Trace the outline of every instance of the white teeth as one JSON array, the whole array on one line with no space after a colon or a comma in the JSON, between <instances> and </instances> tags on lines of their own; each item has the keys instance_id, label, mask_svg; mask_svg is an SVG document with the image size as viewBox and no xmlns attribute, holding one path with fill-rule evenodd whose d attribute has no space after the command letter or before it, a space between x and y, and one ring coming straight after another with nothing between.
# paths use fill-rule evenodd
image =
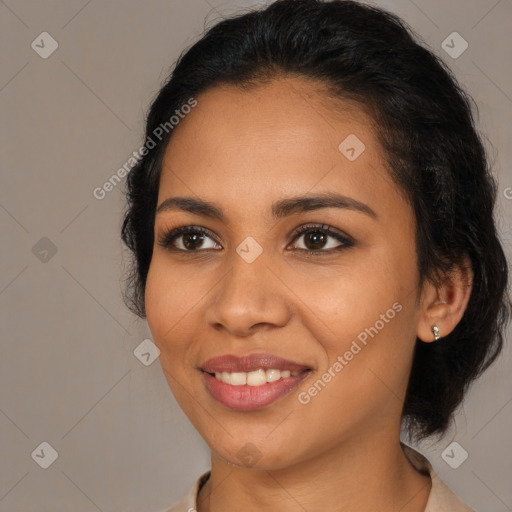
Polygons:
<instances>
[{"instance_id":1,"label":"white teeth","mask_svg":"<svg viewBox=\"0 0 512 512\"><path fill-rule=\"evenodd\" d=\"M231 373L231 385L240 386L240 385L244 385L247 383L248 375L244 372L234 372L236 373Z\"/></svg>"},{"instance_id":2,"label":"white teeth","mask_svg":"<svg viewBox=\"0 0 512 512\"><path fill-rule=\"evenodd\" d=\"M261 369L257 369L259 370L252 371L247 373L247 385L252 386L260 386L266 383L266 381L267 383L265 370Z\"/></svg>"},{"instance_id":3,"label":"white teeth","mask_svg":"<svg viewBox=\"0 0 512 512\"><path fill-rule=\"evenodd\" d=\"M266 378L267 382L274 382L280 379L281 377L281 371L277 369L267 369L266 372Z\"/></svg>"},{"instance_id":4,"label":"white teeth","mask_svg":"<svg viewBox=\"0 0 512 512\"><path fill-rule=\"evenodd\" d=\"M236 386L246 385L258 387L264 384L278 381L282 378L286 378L297 375L301 372L297 371L292 372L288 370L270 369L259 369L251 372L216 372L215 375L216 379L223 381L222 382Z\"/></svg>"}]
</instances>

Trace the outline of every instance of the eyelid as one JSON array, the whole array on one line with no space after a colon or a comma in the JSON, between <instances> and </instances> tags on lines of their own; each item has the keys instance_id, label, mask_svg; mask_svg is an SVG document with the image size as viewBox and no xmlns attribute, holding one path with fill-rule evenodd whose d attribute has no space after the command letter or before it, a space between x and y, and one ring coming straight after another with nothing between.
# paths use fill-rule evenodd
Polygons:
<instances>
[{"instance_id":1,"label":"eyelid","mask_svg":"<svg viewBox=\"0 0 512 512\"><path fill-rule=\"evenodd\" d=\"M292 240L287 246L288 247L292 244L296 243L297 239L309 232L320 231L325 233L330 237L334 238L340 242L340 246L334 248L328 249L309 250L305 249L295 249L301 252L318 255L323 254L331 254L338 249L351 247L355 245L355 241L351 236L340 230L324 223L308 223L299 226L290 233ZM218 245L223 246L217 239L217 235L207 228L195 225L183 225L173 228L164 229L162 234L158 237L158 244L166 249L184 253L199 253L208 250L220 250L211 248L192 250L188 251L174 247L173 246L174 241L182 234L198 232L203 234L214 241Z\"/></svg>"},{"instance_id":2,"label":"eyelid","mask_svg":"<svg viewBox=\"0 0 512 512\"><path fill-rule=\"evenodd\" d=\"M317 250L299 247L293 247L291 252L296 252L298 257L301 255L308 258L316 258L329 257L334 255L338 255L343 251L345 251L355 246L356 244L355 240L344 232L325 224L310 224L301 226L293 231L294 236L292 241L287 247L298 244L301 237L308 233L317 232L325 233L330 238L335 240L339 243L334 247L317 249Z\"/></svg>"},{"instance_id":3,"label":"eyelid","mask_svg":"<svg viewBox=\"0 0 512 512\"><path fill-rule=\"evenodd\" d=\"M170 250L174 250L177 252L202 252L205 250L190 251L186 251L173 247L171 243L181 235L190 232L199 232L211 238L216 244L221 245L216 236L212 231L205 227L194 225L182 225L174 228L164 229L162 233L158 238L158 244L163 247Z\"/></svg>"},{"instance_id":4,"label":"eyelid","mask_svg":"<svg viewBox=\"0 0 512 512\"><path fill-rule=\"evenodd\" d=\"M294 229L291 234L294 241L299 237L308 232L312 232L315 230L324 232L329 235L348 245L355 245L355 240L351 236L335 227L329 225L324 223L308 223L300 226Z\"/></svg>"}]
</instances>

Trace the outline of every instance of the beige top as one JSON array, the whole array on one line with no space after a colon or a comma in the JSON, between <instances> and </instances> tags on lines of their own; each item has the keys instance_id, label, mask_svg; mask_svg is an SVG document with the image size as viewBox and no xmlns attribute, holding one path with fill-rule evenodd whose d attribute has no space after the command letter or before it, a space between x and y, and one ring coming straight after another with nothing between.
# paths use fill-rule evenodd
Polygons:
<instances>
[{"instance_id":1,"label":"beige top","mask_svg":"<svg viewBox=\"0 0 512 512\"><path fill-rule=\"evenodd\" d=\"M430 474L432 485L430 494L424 512L476 512L459 500L442 481L436 474L428 460L421 454L407 445L401 444L405 454L415 468L419 471L425 474ZM199 478L184 499L171 508L160 512L196 512L197 500L198 492L208 479L210 475L210 470Z\"/></svg>"}]
</instances>

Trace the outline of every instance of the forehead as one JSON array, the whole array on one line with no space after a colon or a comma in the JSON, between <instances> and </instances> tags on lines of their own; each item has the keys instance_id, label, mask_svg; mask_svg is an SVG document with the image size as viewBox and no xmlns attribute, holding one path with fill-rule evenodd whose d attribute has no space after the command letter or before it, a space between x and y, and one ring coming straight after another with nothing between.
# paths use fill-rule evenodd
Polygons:
<instances>
[{"instance_id":1,"label":"forehead","mask_svg":"<svg viewBox=\"0 0 512 512\"><path fill-rule=\"evenodd\" d=\"M164 156L158 202L170 195L196 195L213 200L262 206L277 196L303 194L311 190L324 191L335 189L340 192L366 196L366 200L372 200L384 186L396 189L387 172L385 155L378 138L372 118L355 102L330 97L316 82L294 78L285 78L242 90L234 86L218 86L196 97L197 105L175 128Z\"/></svg>"}]
</instances>

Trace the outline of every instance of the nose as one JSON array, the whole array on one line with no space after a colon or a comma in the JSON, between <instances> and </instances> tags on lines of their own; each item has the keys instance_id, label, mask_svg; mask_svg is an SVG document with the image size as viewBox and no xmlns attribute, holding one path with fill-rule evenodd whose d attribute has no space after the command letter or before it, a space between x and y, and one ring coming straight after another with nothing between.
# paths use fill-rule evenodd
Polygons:
<instances>
[{"instance_id":1,"label":"nose","mask_svg":"<svg viewBox=\"0 0 512 512\"><path fill-rule=\"evenodd\" d=\"M216 330L224 330L232 336L243 337L249 336L260 330L265 330L284 326L290 321L292 309L288 289L272 270L267 259L262 255L252 263L248 263L235 253L232 258L232 265L215 289L206 311L206 322Z\"/></svg>"}]
</instances>

